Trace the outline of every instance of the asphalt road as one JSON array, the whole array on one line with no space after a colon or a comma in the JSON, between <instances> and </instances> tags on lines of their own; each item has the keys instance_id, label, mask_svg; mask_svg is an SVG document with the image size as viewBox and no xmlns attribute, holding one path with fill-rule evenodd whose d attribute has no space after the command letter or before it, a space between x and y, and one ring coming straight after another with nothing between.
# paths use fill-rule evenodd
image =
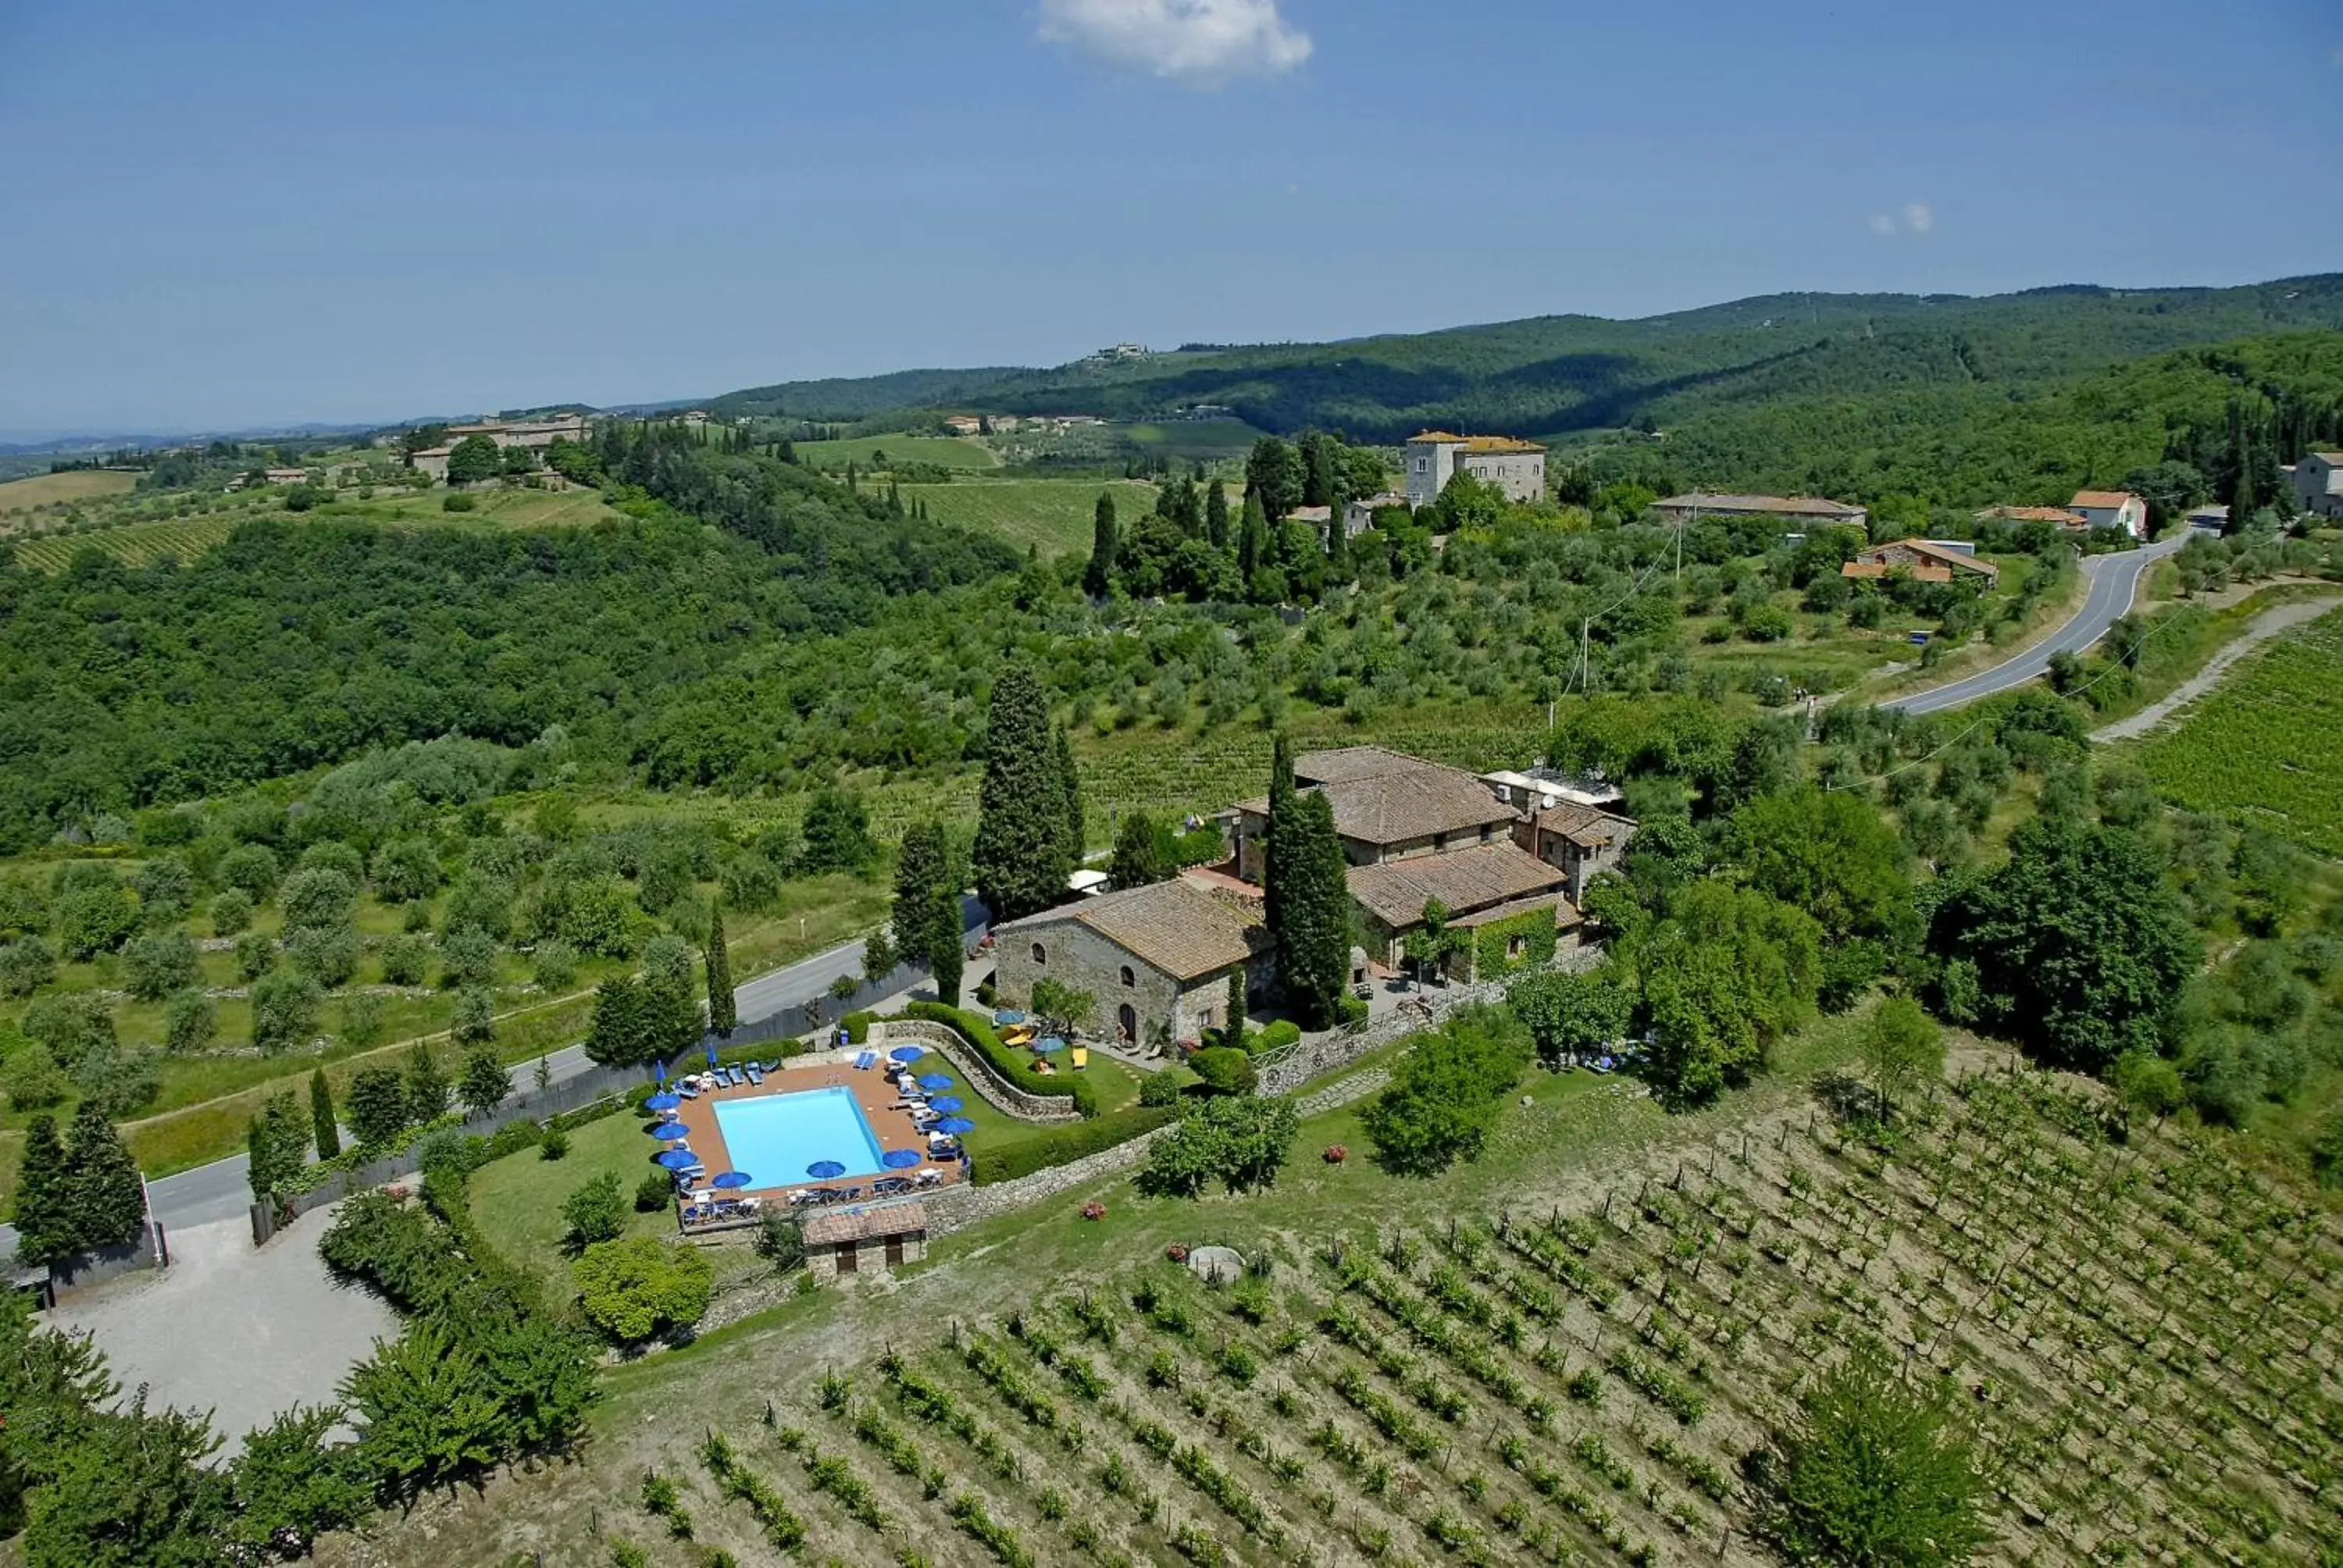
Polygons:
<instances>
[{"instance_id":1,"label":"asphalt road","mask_svg":"<svg viewBox=\"0 0 2343 1568\"><path fill-rule=\"evenodd\" d=\"M2087 557L2079 565L2090 587L2084 606L2078 613L2047 637L1996 667L1954 683L1879 704L1916 715L1946 710L2022 686L2046 672L2052 654L2062 651L2079 653L2093 645L2132 607L2141 578L2153 563L2177 551L2190 535L2183 528L2161 541L2134 550Z\"/></svg>"},{"instance_id":2,"label":"asphalt road","mask_svg":"<svg viewBox=\"0 0 2343 1568\"><path fill-rule=\"evenodd\" d=\"M250 1201L246 1156L240 1154L151 1181L148 1191L151 1210L167 1231L245 1216ZM742 1023L754 1022L827 993L840 976L860 976L863 944L858 940L746 980L734 990L738 1016ZM584 1072L589 1066L581 1043L548 1054L552 1081L558 1082ZM963 901L967 940L972 941L984 930L983 907L971 898ZM511 1072L516 1090L535 1087L536 1061L516 1064ZM0 1225L0 1259L14 1257L15 1238L13 1227Z\"/></svg>"}]
</instances>

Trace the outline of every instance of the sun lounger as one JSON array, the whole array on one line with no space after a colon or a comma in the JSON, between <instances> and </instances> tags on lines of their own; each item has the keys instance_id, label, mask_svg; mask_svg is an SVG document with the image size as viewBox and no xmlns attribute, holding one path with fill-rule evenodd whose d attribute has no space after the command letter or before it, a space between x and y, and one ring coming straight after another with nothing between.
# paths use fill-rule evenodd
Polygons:
<instances>
[{"instance_id":1,"label":"sun lounger","mask_svg":"<svg viewBox=\"0 0 2343 1568\"><path fill-rule=\"evenodd\" d=\"M943 1177L941 1172L931 1170L923 1170L919 1172L914 1180L914 1186L921 1189L939 1185L942 1182Z\"/></svg>"},{"instance_id":2,"label":"sun lounger","mask_svg":"<svg viewBox=\"0 0 2343 1568\"><path fill-rule=\"evenodd\" d=\"M1076 1045L1070 1048L1071 1066L1078 1071L1086 1068L1089 1053L1087 1047Z\"/></svg>"},{"instance_id":3,"label":"sun lounger","mask_svg":"<svg viewBox=\"0 0 2343 1568\"><path fill-rule=\"evenodd\" d=\"M699 1091L687 1083L678 1085L675 1091L681 1099L695 1099L699 1097Z\"/></svg>"},{"instance_id":4,"label":"sun lounger","mask_svg":"<svg viewBox=\"0 0 2343 1568\"><path fill-rule=\"evenodd\" d=\"M763 1074L753 1063L745 1069L749 1081L752 1085L761 1086Z\"/></svg>"}]
</instances>

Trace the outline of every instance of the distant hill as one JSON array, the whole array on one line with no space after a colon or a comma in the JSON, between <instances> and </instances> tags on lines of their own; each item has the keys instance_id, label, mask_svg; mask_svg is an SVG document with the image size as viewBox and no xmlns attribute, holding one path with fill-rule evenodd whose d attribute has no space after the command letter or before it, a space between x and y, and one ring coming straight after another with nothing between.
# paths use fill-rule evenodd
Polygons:
<instances>
[{"instance_id":1,"label":"distant hill","mask_svg":"<svg viewBox=\"0 0 2343 1568\"><path fill-rule=\"evenodd\" d=\"M2233 288L2120 290L2077 285L2001 296L1775 295L1631 321L1567 315L1333 343L1182 350L1135 361L1086 362L1053 369L918 370L875 377L785 384L725 395L708 405L719 413L783 413L815 418L864 418L879 412L952 407L1014 413L1081 412L1129 420L1159 417L1195 404L1220 405L1260 428L1288 433L1311 426L1342 430L1356 439L1393 442L1430 425L1547 436L1674 423L1792 397L1988 387L2020 394L2148 354L2291 329L2343 329L2343 275L2324 275Z\"/></svg>"}]
</instances>

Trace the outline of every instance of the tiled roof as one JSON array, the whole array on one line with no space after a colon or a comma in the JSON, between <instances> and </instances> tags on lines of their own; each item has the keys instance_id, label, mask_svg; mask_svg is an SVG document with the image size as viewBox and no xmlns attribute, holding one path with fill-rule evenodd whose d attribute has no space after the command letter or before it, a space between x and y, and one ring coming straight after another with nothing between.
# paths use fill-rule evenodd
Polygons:
<instances>
[{"instance_id":1,"label":"tiled roof","mask_svg":"<svg viewBox=\"0 0 2343 1568\"><path fill-rule=\"evenodd\" d=\"M1310 522L1324 523L1331 519L1332 508L1328 505L1297 507L1285 514L1289 519Z\"/></svg>"},{"instance_id":2,"label":"tiled roof","mask_svg":"<svg viewBox=\"0 0 2343 1568\"><path fill-rule=\"evenodd\" d=\"M1542 453L1546 449L1540 445L1511 437L1490 436L1466 437L1464 444L1469 451L1476 453L1506 454L1532 454Z\"/></svg>"},{"instance_id":3,"label":"tiled roof","mask_svg":"<svg viewBox=\"0 0 2343 1568\"><path fill-rule=\"evenodd\" d=\"M1445 444L1463 444L1467 437L1449 432L1437 430L1426 430L1408 438L1409 444L1424 443Z\"/></svg>"},{"instance_id":4,"label":"tiled roof","mask_svg":"<svg viewBox=\"0 0 2343 1568\"><path fill-rule=\"evenodd\" d=\"M2077 492L2070 503L2070 507L2077 508L2112 509L2120 508L2138 498L2127 492L2081 490Z\"/></svg>"},{"instance_id":5,"label":"tiled roof","mask_svg":"<svg viewBox=\"0 0 2343 1568\"><path fill-rule=\"evenodd\" d=\"M1296 778L1305 789L1315 788L1328 798L1340 836L1381 846L1475 829L1485 824L1511 823L1518 813L1497 799L1487 785L1463 770L1373 747L1353 747L1302 754L1295 759ZM1238 803L1237 810L1264 817L1268 802L1263 796Z\"/></svg>"},{"instance_id":6,"label":"tiled roof","mask_svg":"<svg viewBox=\"0 0 2343 1568\"><path fill-rule=\"evenodd\" d=\"M1300 753L1294 759L1296 778L1303 784L1345 782L1419 769L1437 769L1441 765L1375 746L1355 746Z\"/></svg>"},{"instance_id":7,"label":"tiled roof","mask_svg":"<svg viewBox=\"0 0 2343 1568\"><path fill-rule=\"evenodd\" d=\"M2071 525L2082 520L2074 510L2066 508L2000 506L1987 508L1976 515L1982 518L1987 517L2016 521L2043 521Z\"/></svg>"},{"instance_id":8,"label":"tiled roof","mask_svg":"<svg viewBox=\"0 0 2343 1568\"><path fill-rule=\"evenodd\" d=\"M1544 834L1560 837L1586 847L1596 847L1623 841L1635 828L1634 820L1594 807L1574 803L1564 803L1540 810L1535 819L1536 828Z\"/></svg>"},{"instance_id":9,"label":"tiled roof","mask_svg":"<svg viewBox=\"0 0 2343 1568\"><path fill-rule=\"evenodd\" d=\"M1583 923L1583 915L1565 897L1557 893L1542 893L1500 904L1456 919L1452 923L1458 927L1476 928L1544 908L1554 909L1557 929L1572 930Z\"/></svg>"},{"instance_id":10,"label":"tiled roof","mask_svg":"<svg viewBox=\"0 0 2343 1568\"><path fill-rule=\"evenodd\" d=\"M1775 514L1854 518L1862 514L1862 508L1823 498L1707 493L1690 493L1664 498L1653 504L1656 508L1733 513Z\"/></svg>"},{"instance_id":11,"label":"tiled roof","mask_svg":"<svg viewBox=\"0 0 2343 1568\"><path fill-rule=\"evenodd\" d=\"M1891 568L1887 558L1891 552L1902 552L1916 557L1946 574L1942 578L1927 576L1930 567L1924 565L1910 568L1918 580L1948 580L1951 573L1961 570L1997 579L1998 568L1966 553L1926 539L1906 538L1872 547L1841 569L1844 577L1869 577L1882 575ZM1878 567L1878 571L1849 568Z\"/></svg>"},{"instance_id":12,"label":"tiled roof","mask_svg":"<svg viewBox=\"0 0 2343 1568\"><path fill-rule=\"evenodd\" d=\"M1267 949L1270 940L1259 906L1232 892L1210 890L1183 878L1112 892L1006 923L997 930L1004 935L1039 930L1069 920L1085 925L1156 970L1183 981L1229 968Z\"/></svg>"},{"instance_id":13,"label":"tiled roof","mask_svg":"<svg viewBox=\"0 0 2343 1568\"><path fill-rule=\"evenodd\" d=\"M1403 860L1353 868L1346 875L1353 900L1391 927L1403 928L1416 924L1426 903L1435 899L1455 914L1467 914L1538 893L1560 890L1567 882L1564 873L1506 839L1448 852L1413 856Z\"/></svg>"},{"instance_id":14,"label":"tiled roof","mask_svg":"<svg viewBox=\"0 0 2343 1568\"><path fill-rule=\"evenodd\" d=\"M928 1223L923 1206L917 1201L814 1213L802 1221L802 1239L807 1245L832 1245L925 1231Z\"/></svg>"},{"instance_id":15,"label":"tiled roof","mask_svg":"<svg viewBox=\"0 0 2343 1568\"><path fill-rule=\"evenodd\" d=\"M1843 578L1859 580L1885 578L1893 568L1884 563L1878 562L1850 561L1843 564L1840 571ZM1941 584L1951 582L1952 571L1948 567L1923 565L1906 568L1915 581Z\"/></svg>"}]
</instances>

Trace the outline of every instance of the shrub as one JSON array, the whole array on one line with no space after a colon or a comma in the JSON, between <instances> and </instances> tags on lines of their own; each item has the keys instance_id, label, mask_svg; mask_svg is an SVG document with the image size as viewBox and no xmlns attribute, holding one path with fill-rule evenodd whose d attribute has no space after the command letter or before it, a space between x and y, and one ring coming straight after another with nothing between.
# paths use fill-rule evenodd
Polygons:
<instances>
[{"instance_id":1,"label":"shrub","mask_svg":"<svg viewBox=\"0 0 2343 1568\"><path fill-rule=\"evenodd\" d=\"M1048 1129L996 1151L980 1148L971 1151L974 1180L979 1184L999 1183L1065 1164L1121 1144L1178 1119L1175 1107L1145 1105L1131 1110L1102 1115L1085 1121Z\"/></svg>"},{"instance_id":2,"label":"shrub","mask_svg":"<svg viewBox=\"0 0 2343 1568\"><path fill-rule=\"evenodd\" d=\"M321 867L304 867L287 877L278 893L287 930L316 927L334 928L347 924L355 913L357 889L355 879L342 871Z\"/></svg>"},{"instance_id":3,"label":"shrub","mask_svg":"<svg viewBox=\"0 0 2343 1568\"><path fill-rule=\"evenodd\" d=\"M659 1333L689 1327L705 1313L712 1293L713 1265L706 1254L698 1248L642 1237L620 1241L605 1241L587 1247L572 1268L584 1317L598 1330L622 1343L639 1343Z\"/></svg>"},{"instance_id":4,"label":"shrub","mask_svg":"<svg viewBox=\"0 0 2343 1568\"><path fill-rule=\"evenodd\" d=\"M558 1126L548 1125L544 1131L539 1141L540 1157L547 1161L558 1161L566 1157L569 1151L570 1141L566 1132Z\"/></svg>"},{"instance_id":5,"label":"shrub","mask_svg":"<svg viewBox=\"0 0 2343 1568\"><path fill-rule=\"evenodd\" d=\"M1165 1107L1178 1104L1182 1097L1182 1084L1166 1070L1147 1073L1142 1079L1140 1091L1140 1104L1146 1107Z\"/></svg>"},{"instance_id":6,"label":"shrub","mask_svg":"<svg viewBox=\"0 0 2343 1568\"><path fill-rule=\"evenodd\" d=\"M55 980L56 969L55 952L42 937L29 935L0 948L0 996L19 998L30 995L35 989Z\"/></svg>"},{"instance_id":7,"label":"shrub","mask_svg":"<svg viewBox=\"0 0 2343 1568\"><path fill-rule=\"evenodd\" d=\"M266 975L255 985L251 993L253 1044L267 1055L306 1044L316 1032L324 992L317 980L298 970L279 970Z\"/></svg>"},{"instance_id":8,"label":"shrub","mask_svg":"<svg viewBox=\"0 0 2343 1568\"><path fill-rule=\"evenodd\" d=\"M1272 1022L1246 1040L1246 1050L1257 1056L1294 1045L1300 1041L1302 1032L1299 1024L1293 1020L1282 1019Z\"/></svg>"},{"instance_id":9,"label":"shrub","mask_svg":"<svg viewBox=\"0 0 2343 1568\"><path fill-rule=\"evenodd\" d=\"M427 940L419 934L404 933L387 939L380 950L380 961L384 983L399 986L415 986L421 983L429 964L431 947Z\"/></svg>"},{"instance_id":10,"label":"shrub","mask_svg":"<svg viewBox=\"0 0 2343 1568\"><path fill-rule=\"evenodd\" d=\"M166 1048L173 1055L187 1055L199 1050L211 1042L217 1031L216 1010L209 998L199 990L190 989L171 996L166 1009Z\"/></svg>"},{"instance_id":11,"label":"shrub","mask_svg":"<svg viewBox=\"0 0 2343 1568\"><path fill-rule=\"evenodd\" d=\"M274 894L279 877L279 863L274 852L262 844L246 843L227 851L219 860L216 872L217 880L246 894L254 904L265 903Z\"/></svg>"},{"instance_id":12,"label":"shrub","mask_svg":"<svg viewBox=\"0 0 2343 1568\"><path fill-rule=\"evenodd\" d=\"M1233 1047L1212 1047L1195 1052L1188 1064L1207 1090L1218 1094L1247 1094L1256 1086L1257 1075L1250 1055Z\"/></svg>"},{"instance_id":13,"label":"shrub","mask_svg":"<svg viewBox=\"0 0 2343 1568\"><path fill-rule=\"evenodd\" d=\"M869 1028L877 1015L867 1010L850 1012L840 1020L840 1025L847 1030L849 1043L860 1044L867 1042Z\"/></svg>"},{"instance_id":14,"label":"shrub","mask_svg":"<svg viewBox=\"0 0 2343 1568\"><path fill-rule=\"evenodd\" d=\"M468 513L477 509L477 502L474 497L466 493L453 493L444 497L441 504L444 511L449 513Z\"/></svg>"},{"instance_id":15,"label":"shrub","mask_svg":"<svg viewBox=\"0 0 2343 1568\"><path fill-rule=\"evenodd\" d=\"M255 906L250 896L240 889L231 887L216 895L210 903L210 919L215 935L222 937L236 936L249 928Z\"/></svg>"},{"instance_id":16,"label":"shrub","mask_svg":"<svg viewBox=\"0 0 2343 1568\"><path fill-rule=\"evenodd\" d=\"M549 992L565 989L575 980L578 970L578 956L575 950L558 940L548 940L538 944L533 957L533 973L537 985Z\"/></svg>"},{"instance_id":17,"label":"shrub","mask_svg":"<svg viewBox=\"0 0 2343 1568\"><path fill-rule=\"evenodd\" d=\"M646 1174L639 1183L634 1195L634 1207L638 1212L656 1212L667 1207L672 1200L675 1190L672 1179L662 1171L655 1171Z\"/></svg>"},{"instance_id":18,"label":"shrub","mask_svg":"<svg viewBox=\"0 0 2343 1568\"><path fill-rule=\"evenodd\" d=\"M613 1172L603 1172L572 1193L564 1202L562 1211L568 1228L565 1239L568 1245L581 1250L595 1243L615 1240L624 1231L625 1209L619 1176Z\"/></svg>"},{"instance_id":19,"label":"shrub","mask_svg":"<svg viewBox=\"0 0 2343 1568\"><path fill-rule=\"evenodd\" d=\"M274 969L277 954L277 943L263 932L248 930L237 939L233 949L238 975L248 981L256 980Z\"/></svg>"},{"instance_id":20,"label":"shrub","mask_svg":"<svg viewBox=\"0 0 2343 1568\"><path fill-rule=\"evenodd\" d=\"M1071 1098L1081 1115L1092 1118L1100 1113L1095 1091L1081 1075L1062 1072L1046 1077L1036 1071L1030 1054L1003 1047L988 1019L941 1002L914 1001L906 1008L906 1016L951 1026L1009 1084L1035 1096Z\"/></svg>"}]
</instances>

